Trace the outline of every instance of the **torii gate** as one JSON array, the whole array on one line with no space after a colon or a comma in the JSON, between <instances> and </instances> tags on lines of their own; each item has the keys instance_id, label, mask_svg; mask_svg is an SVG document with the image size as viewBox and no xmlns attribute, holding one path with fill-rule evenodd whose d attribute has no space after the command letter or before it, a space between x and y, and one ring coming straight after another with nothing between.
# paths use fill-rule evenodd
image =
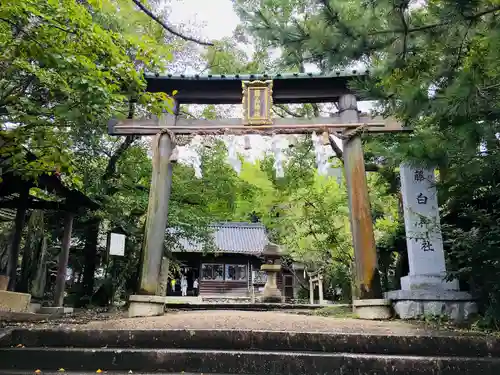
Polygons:
<instances>
[{"instance_id":1,"label":"torii gate","mask_svg":"<svg viewBox=\"0 0 500 375\"><path fill-rule=\"evenodd\" d=\"M367 76L368 72L352 71L336 72L328 76L308 74L269 75L199 76L147 76L148 91L169 93L176 90L174 115L166 114L158 119L109 121L109 135L139 135L156 136L157 140L153 142L153 169L144 241L139 295L130 297L129 317L163 314L164 298L155 295L158 288L172 177L172 168L170 157L176 142L184 135L256 134L260 135L320 133L332 133L343 140L344 163L349 202L351 228L355 258L355 280L357 295L362 307L379 306L382 296L378 271L377 259L361 137L363 133L380 133L405 131L398 122L379 118L358 117L357 98L349 88L349 81ZM295 118L271 119L271 108L273 104L338 102L339 117ZM243 118L212 120L182 118L178 116L180 104L236 104L243 103Z\"/></svg>"}]
</instances>

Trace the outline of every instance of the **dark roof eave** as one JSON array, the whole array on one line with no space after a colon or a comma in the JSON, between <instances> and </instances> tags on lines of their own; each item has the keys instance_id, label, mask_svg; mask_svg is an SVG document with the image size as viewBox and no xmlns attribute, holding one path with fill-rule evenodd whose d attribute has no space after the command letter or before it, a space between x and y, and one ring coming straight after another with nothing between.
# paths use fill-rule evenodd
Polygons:
<instances>
[{"instance_id":1,"label":"dark roof eave","mask_svg":"<svg viewBox=\"0 0 500 375\"><path fill-rule=\"evenodd\" d=\"M251 80L273 80L273 100L275 104L306 103L332 102L338 100L339 96L352 92L349 88L349 82L357 78L368 77L369 71L352 70L335 72L329 75L323 75L310 73L274 74L222 75L168 75L162 76L155 74L146 74L147 91L154 92L163 92L170 93L177 89L176 97L180 104L240 104L242 100L242 81Z\"/></svg>"},{"instance_id":2,"label":"dark roof eave","mask_svg":"<svg viewBox=\"0 0 500 375\"><path fill-rule=\"evenodd\" d=\"M203 255L216 254L232 254L243 255L254 256L258 257L261 256L261 252L257 252L253 251L254 252L240 251L211 251L205 252L201 250L181 250L175 249L171 251L174 253L195 253Z\"/></svg>"}]
</instances>

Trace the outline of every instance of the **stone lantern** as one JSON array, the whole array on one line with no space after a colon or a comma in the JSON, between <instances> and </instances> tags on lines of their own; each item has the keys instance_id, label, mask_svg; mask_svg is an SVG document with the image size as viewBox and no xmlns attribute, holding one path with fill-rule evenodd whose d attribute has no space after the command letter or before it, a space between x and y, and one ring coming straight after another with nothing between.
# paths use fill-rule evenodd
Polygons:
<instances>
[{"instance_id":1,"label":"stone lantern","mask_svg":"<svg viewBox=\"0 0 500 375\"><path fill-rule=\"evenodd\" d=\"M281 266L280 261L282 252L280 247L275 244L270 243L266 245L262 254L264 258L265 262L261 267L261 270L266 272L267 276L267 280L263 291L262 302L282 302L282 295L280 291L277 286L277 273L281 271Z\"/></svg>"}]
</instances>

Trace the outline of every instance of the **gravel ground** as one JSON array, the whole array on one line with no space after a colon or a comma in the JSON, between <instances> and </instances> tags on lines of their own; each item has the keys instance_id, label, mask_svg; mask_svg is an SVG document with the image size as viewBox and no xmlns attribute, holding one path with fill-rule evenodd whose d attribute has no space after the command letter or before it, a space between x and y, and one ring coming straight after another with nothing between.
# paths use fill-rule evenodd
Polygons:
<instances>
[{"instance_id":1,"label":"gravel ground","mask_svg":"<svg viewBox=\"0 0 500 375\"><path fill-rule=\"evenodd\" d=\"M305 332L336 332L359 333L392 334L407 335L430 334L429 330L414 324L397 321L370 321L346 318L337 318L301 315L274 311L238 311L232 310L212 311L206 310L204 311L193 311L169 312L163 316L143 318L130 318L114 319L103 321L93 321L79 326L78 329L227 329L250 330L292 331Z\"/></svg>"}]
</instances>

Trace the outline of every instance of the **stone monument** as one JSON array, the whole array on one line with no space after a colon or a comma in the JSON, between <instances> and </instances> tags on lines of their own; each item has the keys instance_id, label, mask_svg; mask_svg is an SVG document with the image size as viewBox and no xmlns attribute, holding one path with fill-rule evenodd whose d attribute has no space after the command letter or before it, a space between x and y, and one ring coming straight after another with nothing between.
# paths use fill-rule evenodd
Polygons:
<instances>
[{"instance_id":1,"label":"stone monument","mask_svg":"<svg viewBox=\"0 0 500 375\"><path fill-rule=\"evenodd\" d=\"M471 314L476 312L477 308L469 293L459 291L458 281L454 280L450 282L446 281L446 269L438 206L434 169L421 168L403 164L400 168L401 187L409 265L409 275L401 278L401 290L387 292L385 298L392 300L395 312L401 319L409 319L427 315L444 315L456 321L466 320Z\"/></svg>"},{"instance_id":2,"label":"stone monument","mask_svg":"<svg viewBox=\"0 0 500 375\"><path fill-rule=\"evenodd\" d=\"M262 254L264 257L265 263L261 265L261 270L266 272L267 278L264 288L262 298L262 302L273 302L277 303L282 302L282 295L280 291L277 286L277 275L281 268L280 260L281 256L281 250L279 246L275 244L270 243L266 245Z\"/></svg>"}]
</instances>

